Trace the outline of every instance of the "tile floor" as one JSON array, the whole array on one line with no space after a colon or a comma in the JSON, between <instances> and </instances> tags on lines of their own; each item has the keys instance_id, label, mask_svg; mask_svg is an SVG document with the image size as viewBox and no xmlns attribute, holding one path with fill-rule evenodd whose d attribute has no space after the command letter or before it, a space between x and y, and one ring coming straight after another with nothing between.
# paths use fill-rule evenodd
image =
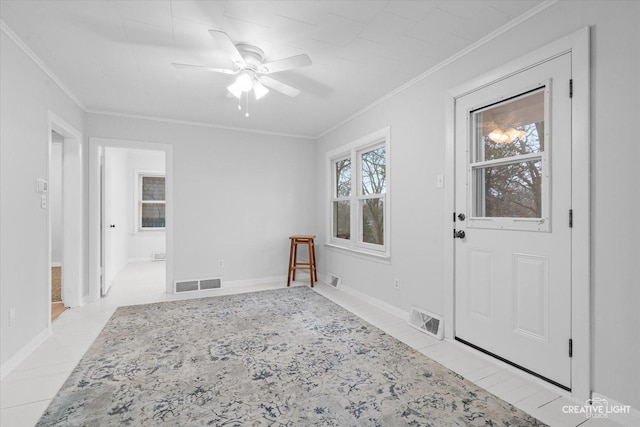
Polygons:
<instances>
[{"instance_id":1,"label":"tile floor","mask_svg":"<svg viewBox=\"0 0 640 427\"><path fill-rule=\"evenodd\" d=\"M0 383L0 426L5 427L29 427L34 425L80 359L118 306L162 301L166 300L249 292L283 287L285 283L278 283L223 289L177 296L164 294L164 263L141 262L129 264L116 278L108 296L98 302L65 311L52 325L52 336ZM537 380L531 380L511 368L497 363L483 355L479 355L456 343L436 340L410 327L405 320L385 312L345 292L319 283L315 286L316 291L429 357L453 370L494 394L552 426L579 426L588 427L633 425L628 423L629 419L585 419L584 415L562 413L562 406L579 404L551 389ZM309 286L303 282L298 282L294 285Z\"/></svg>"}]
</instances>

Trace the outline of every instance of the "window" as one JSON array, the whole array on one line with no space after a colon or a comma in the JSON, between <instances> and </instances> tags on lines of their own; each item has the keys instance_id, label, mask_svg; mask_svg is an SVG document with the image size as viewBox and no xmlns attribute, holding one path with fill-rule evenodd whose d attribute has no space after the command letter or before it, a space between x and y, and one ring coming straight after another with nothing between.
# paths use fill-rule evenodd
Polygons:
<instances>
[{"instance_id":1,"label":"window","mask_svg":"<svg viewBox=\"0 0 640 427\"><path fill-rule=\"evenodd\" d=\"M165 195L165 177L160 175L139 174L138 183L139 193L138 214L138 228L140 231L147 230L156 230L165 228L165 208L166 204Z\"/></svg>"},{"instance_id":2,"label":"window","mask_svg":"<svg viewBox=\"0 0 640 427\"><path fill-rule=\"evenodd\" d=\"M389 129L386 128L329 154L329 162L331 173L330 242L334 245L349 249L389 257L389 202L388 185Z\"/></svg>"},{"instance_id":3,"label":"window","mask_svg":"<svg viewBox=\"0 0 640 427\"><path fill-rule=\"evenodd\" d=\"M548 208L548 157L545 98L548 94L548 87L542 86L498 103L471 112L473 126L472 161L469 166L472 179L471 195L472 217L468 226L486 228L547 230L549 221Z\"/></svg>"}]
</instances>

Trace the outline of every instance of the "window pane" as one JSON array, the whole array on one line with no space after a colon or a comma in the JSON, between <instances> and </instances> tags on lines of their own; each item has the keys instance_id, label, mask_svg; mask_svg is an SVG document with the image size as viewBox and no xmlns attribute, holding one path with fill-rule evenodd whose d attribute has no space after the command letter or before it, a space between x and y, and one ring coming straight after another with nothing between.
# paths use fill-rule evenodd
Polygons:
<instances>
[{"instance_id":1,"label":"window pane","mask_svg":"<svg viewBox=\"0 0 640 427\"><path fill-rule=\"evenodd\" d=\"M143 203L141 207L141 224L143 228L165 228L165 203Z\"/></svg>"},{"instance_id":2,"label":"window pane","mask_svg":"<svg viewBox=\"0 0 640 427\"><path fill-rule=\"evenodd\" d=\"M335 162L336 184L336 197L349 197L351 194L351 159L344 159Z\"/></svg>"},{"instance_id":3,"label":"window pane","mask_svg":"<svg viewBox=\"0 0 640 427\"><path fill-rule=\"evenodd\" d=\"M161 201L165 200L165 177L159 177L143 176L142 179L142 200L145 201L149 200L151 201L156 200Z\"/></svg>"},{"instance_id":4,"label":"window pane","mask_svg":"<svg viewBox=\"0 0 640 427\"><path fill-rule=\"evenodd\" d=\"M476 161L481 161L505 158L532 153L544 152L544 87L538 91L521 96L488 109L473 113L476 130Z\"/></svg>"},{"instance_id":5,"label":"window pane","mask_svg":"<svg viewBox=\"0 0 640 427\"><path fill-rule=\"evenodd\" d=\"M363 230L362 241L366 243L384 245L384 203L382 198L375 198L373 199L366 199L361 201L362 211L362 220Z\"/></svg>"},{"instance_id":6,"label":"window pane","mask_svg":"<svg viewBox=\"0 0 640 427\"><path fill-rule=\"evenodd\" d=\"M504 217L527 218L542 218L542 212L541 195L542 191L542 166L540 159L504 165L474 169L475 204L474 217Z\"/></svg>"},{"instance_id":7,"label":"window pane","mask_svg":"<svg viewBox=\"0 0 640 427\"><path fill-rule=\"evenodd\" d=\"M362 168L362 189L363 195L376 194L382 194L386 192L386 168L385 147L381 147L367 152L366 152L361 155Z\"/></svg>"},{"instance_id":8,"label":"window pane","mask_svg":"<svg viewBox=\"0 0 640 427\"><path fill-rule=\"evenodd\" d=\"M350 201L337 201L333 203L333 237L344 239L350 239Z\"/></svg>"}]
</instances>

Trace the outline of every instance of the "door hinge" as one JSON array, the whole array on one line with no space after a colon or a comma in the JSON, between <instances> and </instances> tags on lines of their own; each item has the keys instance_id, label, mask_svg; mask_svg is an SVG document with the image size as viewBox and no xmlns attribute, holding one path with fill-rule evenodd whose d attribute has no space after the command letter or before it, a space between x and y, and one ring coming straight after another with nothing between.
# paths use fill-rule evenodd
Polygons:
<instances>
[{"instance_id":1,"label":"door hinge","mask_svg":"<svg viewBox=\"0 0 640 427\"><path fill-rule=\"evenodd\" d=\"M571 358L573 355L573 344L572 339L569 339L569 357Z\"/></svg>"},{"instance_id":2,"label":"door hinge","mask_svg":"<svg viewBox=\"0 0 640 427\"><path fill-rule=\"evenodd\" d=\"M573 79L570 79L569 82L569 97L572 98L573 96Z\"/></svg>"},{"instance_id":3,"label":"door hinge","mask_svg":"<svg viewBox=\"0 0 640 427\"><path fill-rule=\"evenodd\" d=\"M569 227L572 228L573 226L573 211L571 208L569 211Z\"/></svg>"},{"instance_id":4,"label":"door hinge","mask_svg":"<svg viewBox=\"0 0 640 427\"><path fill-rule=\"evenodd\" d=\"M453 221L455 224L456 220L456 214L457 213L453 212Z\"/></svg>"}]
</instances>

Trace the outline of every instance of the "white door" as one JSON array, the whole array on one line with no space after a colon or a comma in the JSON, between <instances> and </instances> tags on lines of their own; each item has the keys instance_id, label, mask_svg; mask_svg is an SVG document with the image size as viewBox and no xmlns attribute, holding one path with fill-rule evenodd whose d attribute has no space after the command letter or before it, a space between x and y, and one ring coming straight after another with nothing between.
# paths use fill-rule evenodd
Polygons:
<instances>
[{"instance_id":1,"label":"white door","mask_svg":"<svg viewBox=\"0 0 640 427\"><path fill-rule=\"evenodd\" d=\"M113 214L110 202L113 196L113 188L112 184L113 178L113 171L111 165L112 158L108 149L102 148L102 154L100 158L101 192L100 215L102 239L101 252L101 296L106 296L112 284L112 280L115 274L113 270L113 264L115 247L114 240L114 232L115 224L112 224L113 218Z\"/></svg>"},{"instance_id":2,"label":"white door","mask_svg":"<svg viewBox=\"0 0 640 427\"><path fill-rule=\"evenodd\" d=\"M570 341L571 335L571 101L570 96L571 54L565 54L483 87L456 99L455 128L455 242L455 338L567 389L571 387Z\"/></svg>"}]
</instances>

